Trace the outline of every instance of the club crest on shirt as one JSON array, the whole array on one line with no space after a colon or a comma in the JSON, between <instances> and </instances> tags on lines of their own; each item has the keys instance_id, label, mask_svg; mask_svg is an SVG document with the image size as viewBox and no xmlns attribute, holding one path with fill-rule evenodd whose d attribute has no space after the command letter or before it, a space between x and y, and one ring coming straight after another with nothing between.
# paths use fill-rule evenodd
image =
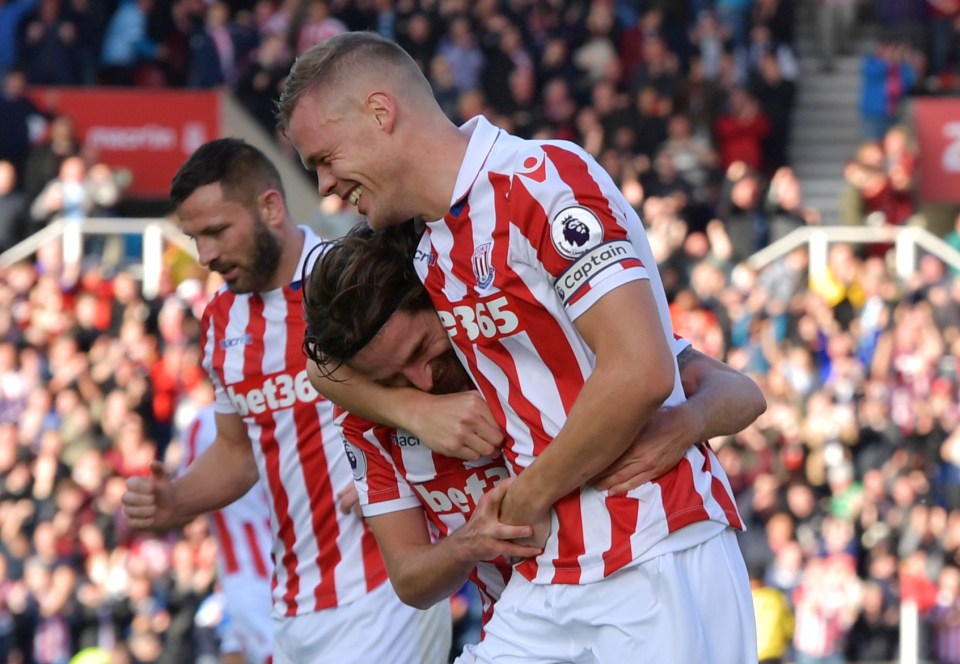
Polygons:
<instances>
[{"instance_id":1,"label":"club crest on shirt","mask_svg":"<svg viewBox=\"0 0 960 664\"><path fill-rule=\"evenodd\" d=\"M492 242L488 242L476 247L472 256L472 268L475 276L478 289L486 289L492 284L495 274L495 269L492 265L491 252L492 254Z\"/></svg>"},{"instance_id":2,"label":"club crest on shirt","mask_svg":"<svg viewBox=\"0 0 960 664\"><path fill-rule=\"evenodd\" d=\"M559 254L570 259L576 259L603 241L603 228L601 223L594 213L589 209L577 206L572 206L564 209L555 215L550 223L550 228L552 243Z\"/></svg>"},{"instance_id":3,"label":"club crest on shirt","mask_svg":"<svg viewBox=\"0 0 960 664\"><path fill-rule=\"evenodd\" d=\"M353 476L355 480L360 481L365 477L367 470L367 463L364 452L355 445L348 441L344 441L346 455L351 467Z\"/></svg>"}]
</instances>

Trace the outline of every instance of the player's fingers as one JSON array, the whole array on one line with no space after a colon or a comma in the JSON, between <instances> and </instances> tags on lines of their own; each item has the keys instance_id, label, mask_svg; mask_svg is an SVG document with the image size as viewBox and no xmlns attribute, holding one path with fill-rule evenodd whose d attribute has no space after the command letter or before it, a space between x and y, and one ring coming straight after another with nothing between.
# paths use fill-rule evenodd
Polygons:
<instances>
[{"instance_id":1,"label":"player's fingers","mask_svg":"<svg viewBox=\"0 0 960 664\"><path fill-rule=\"evenodd\" d=\"M128 523L131 528L135 530L152 530L155 526L153 519L141 519L128 517Z\"/></svg>"},{"instance_id":2,"label":"player's fingers","mask_svg":"<svg viewBox=\"0 0 960 664\"><path fill-rule=\"evenodd\" d=\"M144 505L124 505L124 512L129 519L148 520L153 521L156 511L154 506Z\"/></svg>"},{"instance_id":3,"label":"player's fingers","mask_svg":"<svg viewBox=\"0 0 960 664\"><path fill-rule=\"evenodd\" d=\"M540 555L544 550L540 547L526 546L508 543L504 547L502 553L505 557L526 558L532 558Z\"/></svg>"},{"instance_id":4,"label":"player's fingers","mask_svg":"<svg viewBox=\"0 0 960 664\"><path fill-rule=\"evenodd\" d=\"M513 540L531 537L534 535L534 529L530 526L515 526L500 524L497 529L496 535L498 539L505 540Z\"/></svg>"},{"instance_id":5,"label":"player's fingers","mask_svg":"<svg viewBox=\"0 0 960 664\"><path fill-rule=\"evenodd\" d=\"M626 465L622 466L611 472L605 471L599 475L594 483L595 488L602 490L607 490L626 481L631 477L638 475L638 465L633 463L629 463Z\"/></svg>"},{"instance_id":6,"label":"player's fingers","mask_svg":"<svg viewBox=\"0 0 960 664\"><path fill-rule=\"evenodd\" d=\"M478 457L494 457L499 454L499 447L491 442L481 433L475 433L469 436L465 442L466 446Z\"/></svg>"},{"instance_id":7,"label":"player's fingers","mask_svg":"<svg viewBox=\"0 0 960 664\"><path fill-rule=\"evenodd\" d=\"M474 432L478 438L491 447L498 449L503 445L504 439L503 432L492 416L487 413L487 417L484 417L475 422Z\"/></svg>"},{"instance_id":8,"label":"player's fingers","mask_svg":"<svg viewBox=\"0 0 960 664\"><path fill-rule=\"evenodd\" d=\"M149 500L151 503L154 499L153 495L154 489L152 481L150 479L139 477L136 477L127 479L127 491L123 494L122 500L125 504L130 500L133 504L142 503Z\"/></svg>"}]
</instances>

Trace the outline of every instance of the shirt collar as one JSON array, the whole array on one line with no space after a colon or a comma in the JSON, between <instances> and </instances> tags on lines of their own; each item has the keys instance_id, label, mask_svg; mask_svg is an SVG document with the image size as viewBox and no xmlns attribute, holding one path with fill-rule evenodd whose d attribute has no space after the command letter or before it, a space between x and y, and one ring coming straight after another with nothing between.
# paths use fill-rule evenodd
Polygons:
<instances>
[{"instance_id":1,"label":"shirt collar","mask_svg":"<svg viewBox=\"0 0 960 664\"><path fill-rule=\"evenodd\" d=\"M460 168L450 205L451 209L468 195L474 183L480 174L488 156L500 134L501 130L488 121L482 116L476 116L459 127L460 131L469 136L469 143Z\"/></svg>"},{"instance_id":2,"label":"shirt collar","mask_svg":"<svg viewBox=\"0 0 960 664\"><path fill-rule=\"evenodd\" d=\"M314 250L323 240L308 226L300 224L299 229L304 233L304 241L303 246L296 270L292 280L291 285L295 288L299 287L305 264L309 260L313 263L320 254L320 250Z\"/></svg>"}]
</instances>

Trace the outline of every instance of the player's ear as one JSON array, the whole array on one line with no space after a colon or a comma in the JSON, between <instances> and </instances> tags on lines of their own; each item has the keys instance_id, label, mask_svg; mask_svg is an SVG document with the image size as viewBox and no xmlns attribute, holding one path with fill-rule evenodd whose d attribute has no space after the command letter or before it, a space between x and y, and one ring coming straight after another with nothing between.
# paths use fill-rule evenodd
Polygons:
<instances>
[{"instance_id":1,"label":"player's ear","mask_svg":"<svg viewBox=\"0 0 960 664\"><path fill-rule=\"evenodd\" d=\"M284 199L281 193L275 189L270 189L261 193L258 199L258 206L261 217L268 226L275 227L283 223L286 217L286 211Z\"/></svg>"},{"instance_id":2,"label":"player's ear","mask_svg":"<svg viewBox=\"0 0 960 664\"><path fill-rule=\"evenodd\" d=\"M365 106L369 115L376 123L378 127L390 133L392 131L396 118L396 102L393 96L387 92L383 91L375 91L368 94L365 100Z\"/></svg>"}]
</instances>

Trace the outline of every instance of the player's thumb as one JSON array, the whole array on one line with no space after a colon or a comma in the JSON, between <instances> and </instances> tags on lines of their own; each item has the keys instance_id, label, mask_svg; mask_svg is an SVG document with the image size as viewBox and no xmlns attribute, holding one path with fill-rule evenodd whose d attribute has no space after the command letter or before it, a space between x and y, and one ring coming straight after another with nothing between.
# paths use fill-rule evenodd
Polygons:
<instances>
[{"instance_id":1,"label":"player's thumb","mask_svg":"<svg viewBox=\"0 0 960 664\"><path fill-rule=\"evenodd\" d=\"M168 482L168 475L162 464L159 460L153 460L150 465L150 472L155 484L157 485Z\"/></svg>"}]
</instances>

